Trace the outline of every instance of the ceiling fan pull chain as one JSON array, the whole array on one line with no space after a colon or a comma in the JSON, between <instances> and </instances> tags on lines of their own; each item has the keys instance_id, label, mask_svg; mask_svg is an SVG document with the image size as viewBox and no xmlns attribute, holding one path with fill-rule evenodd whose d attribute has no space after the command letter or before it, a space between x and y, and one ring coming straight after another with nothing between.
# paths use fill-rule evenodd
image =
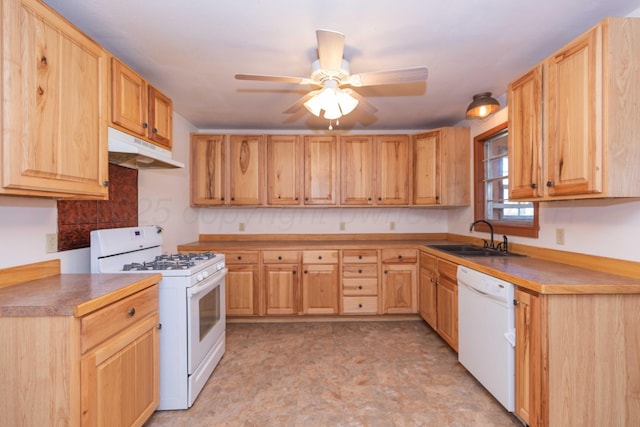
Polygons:
<instances>
[{"instance_id":1,"label":"ceiling fan pull chain","mask_svg":"<svg viewBox=\"0 0 640 427\"><path fill-rule=\"evenodd\" d=\"M333 129L332 122L330 119L330 123L328 129L331 130Z\"/></svg>"}]
</instances>

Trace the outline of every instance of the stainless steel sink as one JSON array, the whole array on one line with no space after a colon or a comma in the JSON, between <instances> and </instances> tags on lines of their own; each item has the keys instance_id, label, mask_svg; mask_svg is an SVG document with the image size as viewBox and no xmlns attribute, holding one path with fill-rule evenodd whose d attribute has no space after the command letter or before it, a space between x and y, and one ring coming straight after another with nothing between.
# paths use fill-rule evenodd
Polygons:
<instances>
[{"instance_id":1,"label":"stainless steel sink","mask_svg":"<svg viewBox=\"0 0 640 427\"><path fill-rule=\"evenodd\" d=\"M463 256L484 257L512 257L525 256L523 255L501 251L468 244L452 244L450 245L428 245L428 247L452 254L458 256L465 257Z\"/></svg>"}]
</instances>

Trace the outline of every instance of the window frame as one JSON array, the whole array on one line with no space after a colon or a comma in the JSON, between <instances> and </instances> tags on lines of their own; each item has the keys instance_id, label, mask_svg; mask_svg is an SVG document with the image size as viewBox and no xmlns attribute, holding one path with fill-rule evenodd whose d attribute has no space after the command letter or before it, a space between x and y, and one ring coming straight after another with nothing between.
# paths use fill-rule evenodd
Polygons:
<instances>
[{"instance_id":1,"label":"window frame","mask_svg":"<svg viewBox=\"0 0 640 427\"><path fill-rule=\"evenodd\" d=\"M474 220L482 219L486 219L486 197L484 183L485 176L484 165L484 143L500 132L508 128L508 122L504 122L474 137L474 158L473 162L474 168ZM538 202L533 202L534 211L532 225L527 225L512 221L502 221L498 222L490 220L495 233L499 233L505 235L538 238L539 232L539 209ZM473 228L479 231L490 232L489 227L483 223L479 223Z\"/></svg>"}]
</instances>

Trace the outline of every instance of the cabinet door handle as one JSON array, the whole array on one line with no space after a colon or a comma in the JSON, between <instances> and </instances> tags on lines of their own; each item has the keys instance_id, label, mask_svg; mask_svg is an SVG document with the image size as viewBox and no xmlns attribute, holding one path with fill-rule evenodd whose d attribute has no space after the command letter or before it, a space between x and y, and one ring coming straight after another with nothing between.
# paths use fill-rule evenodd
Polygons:
<instances>
[{"instance_id":1,"label":"cabinet door handle","mask_svg":"<svg viewBox=\"0 0 640 427\"><path fill-rule=\"evenodd\" d=\"M152 131L152 133L157 133L157 128L153 128Z\"/></svg>"},{"instance_id":2,"label":"cabinet door handle","mask_svg":"<svg viewBox=\"0 0 640 427\"><path fill-rule=\"evenodd\" d=\"M159 330L163 329L162 328L162 325L163 324L159 323L156 328Z\"/></svg>"},{"instance_id":3,"label":"cabinet door handle","mask_svg":"<svg viewBox=\"0 0 640 427\"><path fill-rule=\"evenodd\" d=\"M518 306L520 303L518 300L514 299L513 300L513 304L514 306Z\"/></svg>"},{"instance_id":4,"label":"cabinet door handle","mask_svg":"<svg viewBox=\"0 0 640 427\"><path fill-rule=\"evenodd\" d=\"M296 196L294 200L297 201L300 199Z\"/></svg>"},{"instance_id":5,"label":"cabinet door handle","mask_svg":"<svg viewBox=\"0 0 640 427\"><path fill-rule=\"evenodd\" d=\"M295 275L296 273L295 269L293 272L292 270L292 274Z\"/></svg>"},{"instance_id":6,"label":"cabinet door handle","mask_svg":"<svg viewBox=\"0 0 640 427\"><path fill-rule=\"evenodd\" d=\"M135 308L131 308L128 312L129 317L130 316L134 316L136 312Z\"/></svg>"},{"instance_id":7,"label":"cabinet door handle","mask_svg":"<svg viewBox=\"0 0 640 427\"><path fill-rule=\"evenodd\" d=\"M546 186L549 187L553 187L553 185L554 185L552 181L547 181Z\"/></svg>"},{"instance_id":8,"label":"cabinet door handle","mask_svg":"<svg viewBox=\"0 0 640 427\"><path fill-rule=\"evenodd\" d=\"M110 182L108 181L103 181L103 184L102 182L103 187L109 187Z\"/></svg>"},{"instance_id":9,"label":"cabinet door handle","mask_svg":"<svg viewBox=\"0 0 640 427\"><path fill-rule=\"evenodd\" d=\"M536 189L537 188L537 184L535 183L531 183L530 186L532 189Z\"/></svg>"},{"instance_id":10,"label":"cabinet door handle","mask_svg":"<svg viewBox=\"0 0 640 427\"><path fill-rule=\"evenodd\" d=\"M231 201L234 201L235 199L235 197L231 197Z\"/></svg>"},{"instance_id":11,"label":"cabinet door handle","mask_svg":"<svg viewBox=\"0 0 640 427\"><path fill-rule=\"evenodd\" d=\"M308 271L306 270L304 270L304 274L308 274Z\"/></svg>"},{"instance_id":12,"label":"cabinet door handle","mask_svg":"<svg viewBox=\"0 0 640 427\"><path fill-rule=\"evenodd\" d=\"M148 127L148 123L142 123L142 127L145 129L149 128Z\"/></svg>"},{"instance_id":13,"label":"cabinet door handle","mask_svg":"<svg viewBox=\"0 0 640 427\"><path fill-rule=\"evenodd\" d=\"M388 274L388 270L387 272L385 269L384 274Z\"/></svg>"}]
</instances>

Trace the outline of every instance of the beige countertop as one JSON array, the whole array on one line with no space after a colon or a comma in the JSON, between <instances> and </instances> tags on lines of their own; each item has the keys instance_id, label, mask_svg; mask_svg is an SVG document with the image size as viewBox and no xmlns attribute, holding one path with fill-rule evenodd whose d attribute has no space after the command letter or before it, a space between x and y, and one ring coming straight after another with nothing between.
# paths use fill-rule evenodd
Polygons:
<instances>
[{"instance_id":1,"label":"beige countertop","mask_svg":"<svg viewBox=\"0 0 640 427\"><path fill-rule=\"evenodd\" d=\"M62 274L30 281L11 286L0 288L0 316L73 316L80 317L137 292L158 283L162 278L161 274L135 273L124 273L122 274Z\"/></svg>"},{"instance_id":2,"label":"beige countertop","mask_svg":"<svg viewBox=\"0 0 640 427\"><path fill-rule=\"evenodd\" d=\"M513 283L521 287L543 294L623 294L640 293L640 279L571 265L528 256L522 257L475 257L471 256L459 257L427 246L436 244L459 243L440 239L415 241L411 240L367 240L347 241L343 240L307 241L300 240L270 241L199 241L187 243L178 246L178 251L204 251L211 250L217 252L281 249L348 249L367 248L412 247L446 260L477 270Z\"/></svg>"}]
</instances>

